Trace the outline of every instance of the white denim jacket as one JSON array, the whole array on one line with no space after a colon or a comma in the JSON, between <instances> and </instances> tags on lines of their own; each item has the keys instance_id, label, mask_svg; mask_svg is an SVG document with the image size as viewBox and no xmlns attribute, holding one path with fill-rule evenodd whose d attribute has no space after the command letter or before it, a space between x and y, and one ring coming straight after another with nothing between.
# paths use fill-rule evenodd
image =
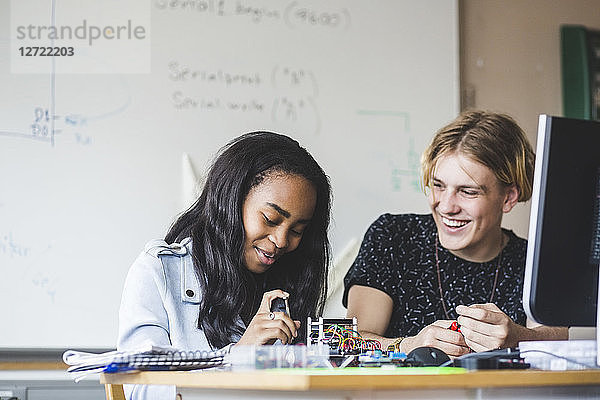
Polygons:
<instances>
[{"instance_id":1,"label":"white denim jacket","mask_svg":"<svg viewBox=\"0 0 600 400\"><path fill-rule=\"evenodd\" d=\"M187 238L180 243L167 244L164 240L154 240L149 242L130 268L124 286L119 314L118 350L134 350L150 344L163 347L172 346L181 350L210 350L211 348L203 331L197 325L201 296L199 282L194 269L191 253L192 246L191 239ZM161 386L125 385L126 399L175 399L175 388L171 386Z\"/></svg>"}]
</instances>

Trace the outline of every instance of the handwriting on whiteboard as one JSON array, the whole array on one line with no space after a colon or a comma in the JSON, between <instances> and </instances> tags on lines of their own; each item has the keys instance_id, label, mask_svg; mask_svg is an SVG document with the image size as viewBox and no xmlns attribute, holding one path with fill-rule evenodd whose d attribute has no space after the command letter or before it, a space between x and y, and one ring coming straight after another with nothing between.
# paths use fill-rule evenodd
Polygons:
<instances>
[{"instance_id":1,"label":"handwriting on whiteboard","mask_svg":"<svg viewBox=\"0 0 600 400\"><path fill-rule=\"evenodd\" d=\"M30 256L32 250L27 246L21 244L14 240L12 232L10 232L0 237L0 254L4 255L9 258L22 258Z\"/></svg>"},{"instance_id":2,"label":"handwriting on whiteboard","mask_svg":"<svg viewBox=\"0 0 600 400\"><path fill-rule=\"evenodd\" d=\"M54 146L59 137L65 140L69 140L79 145L88 145L92 144L92 137L84 133L82 129L87 125L87 118L79 115L66 115L64 116L51 113L47 107L34 107L32 120L24 130L19 132L15 131L0 130L0 136L10 137L14 137L22 139L28 139L47 143ZM63 127L55 127L55 124Z\"/></svg>"},{"instance_id":3,"label":"handwriting on whiteboard","mask_svg":"<svg viewBox=\"0 0 600 400\"><path fill-rule=\"evenodd\" d=\"M155 9L165 12L180 13L197 13L203 15L221 18L223 17L249 20L256 24L273 22L278 23L284 23L289 29L320 28L331 30L347 30L351 25L351 19L350 12L345 8L333 8L325 2L317 5L307 5L300 1L284 2L276 2L274 6L268 7L255 1L241 0L230 1L222 0L155 0L153 4Z\"/></svg>"},{"instance_id":4,"label":"handwriting on whiteboard","mask_svg":"<svg viewBox=\"0 0 600 400\"><path fill-rule=\"evenodd\" d=\"M219 68L199 67L172 60L167 67L167 77L174 85L170 100L176 110L193 110L203 112L219 112L251 114L270 119L274 122L281 122L289 124L298 124L315 134L320 132L321 121L316 99L319 92L317 79L312 71L301 68L294 68L286 66L274 66L268 71L236 71Z\"/></svg>"},{"instance_id":5,"label":"handwriting on whiteboard","mask_svg":"<svg viewBox=\"0 0 600 400\"><path fill-rule=\"evenodd\" d=\"M24 281L41 294L46 297L53 303L56 295L56 286L57 282L52 273L45 268L44 258L52 248L50 244L44 249L36 249L18 240L11 231L0 235L0 267L5 267L14 268L17 264L23 273ZM20 286L24 290L24 286Z\"/></svg>"}]
</instances>

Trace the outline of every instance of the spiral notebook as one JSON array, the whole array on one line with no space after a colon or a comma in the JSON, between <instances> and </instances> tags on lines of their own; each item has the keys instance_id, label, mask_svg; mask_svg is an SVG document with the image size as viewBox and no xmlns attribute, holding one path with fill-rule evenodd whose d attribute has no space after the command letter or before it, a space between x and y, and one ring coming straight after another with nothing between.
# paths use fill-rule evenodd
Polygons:
<instances>
[{"instance_id":1,"label":"spiral notebook","mask_svg":"<svg viewBox=\"0 0 600 400\"><path fill-rule=\"evenodd\" d=\"M75 376L75 382L91 374L103 372L109 373L148 370L187 370L208 368L221 366L227 350L206 351L208 350L185 351L172 348L165 348L153 346L133 351L114 351L103 353L93 353L69 350L63 354L63 361L70 366L67 371Z\"/></svg>"},{"instance_id":2,"label":"spiral notebook","mask_svg":"<svg viewBox=\"0 0 600 400\"><path fill-rule=\"evenodd\" d=\"M103 371L107 373L120 372L134 370L189 370L216 367L222 365L224 355L214 351L171 351L164 354L134 354L116 359L105 367Z\"/></svg>"}]
</instances>

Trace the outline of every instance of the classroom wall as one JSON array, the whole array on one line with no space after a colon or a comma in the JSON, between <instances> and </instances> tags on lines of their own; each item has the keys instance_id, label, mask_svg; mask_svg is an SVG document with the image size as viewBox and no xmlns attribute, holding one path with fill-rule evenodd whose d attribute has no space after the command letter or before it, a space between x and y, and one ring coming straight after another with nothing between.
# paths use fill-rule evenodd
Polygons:
<instances>
[{"instance_id":1,"label":"classroom wall","mask_svg":"<svg viewBox=\"0 0 600 400\"><path fill-rule=\"evenodd\" d=\"M600 29L600 0L552 1L538 0L459 0L460 25L461 107L486 109L505 112L513 116L525 131L535 148L538 115L542 113L562 116L560 56L560 40L559 25L564 24L580 24L592 29ZM504 220L503 226L514 230L519 236L526 237L528 232L530 202L518 205Z\"/></svg>"},{"instance_id":2,"label":"classroom wall","mask_svg":"<svg viewBox=\"0 0 600 400\"><path fill-rule=\"evenodd\" d=\"M18 54L14 57L0 56L0 170L4 171L0 193L0 323L11 328L0 333L0 348L113 347L116 341L118 308L125 274L147 240L162 237L175 216L186 208L194 197L194 175L201 179L216 150L236 135L253 130L274 130L295 137L313 154L330 176L334 195L330 235L334 256L362 237L371 222L384 212L427 212L427 205L419 184L418 159L435 130L459 112L458 29L458 0L410 1L229 0L216 2L118 1L89 2L36 0L52 7L28 7L26 2L0 0L0 54ZM55 19L56 25L81 26L83 19L97 26L122 26L132 17L136 26L151 26L151 39L128 57L100 57L82 43L76 43L78 59L40 60L44 73L26 74L22 65L13 74L13 61L22 61L11 37L17 27L32 24L30 8L36 10L34 23L43 27ZM92 67L120 73L62 73L75 66L74 60L88 61ZM140 61L143 73L128 73L131 59Z\"/></svg>"}]
</instances>

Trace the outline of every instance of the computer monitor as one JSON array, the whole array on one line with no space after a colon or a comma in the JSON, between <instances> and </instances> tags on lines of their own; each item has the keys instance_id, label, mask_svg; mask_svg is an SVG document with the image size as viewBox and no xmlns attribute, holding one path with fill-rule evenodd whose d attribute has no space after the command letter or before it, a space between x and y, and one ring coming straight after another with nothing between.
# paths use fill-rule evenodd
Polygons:
<instances>
[{"instance_id":1,"label":"computer monitor","mask_svg":"<svg viewBox=\"0 0 600 400\"><path fill-rule=\"evenodd\" d=\"M596 326L598 289L598 277L600 258L600 121L579 120L540 115L539 120L535 168L523 300L525 311L529 318L541 324L553 326Z\"/></svg>"}]
</instances>

